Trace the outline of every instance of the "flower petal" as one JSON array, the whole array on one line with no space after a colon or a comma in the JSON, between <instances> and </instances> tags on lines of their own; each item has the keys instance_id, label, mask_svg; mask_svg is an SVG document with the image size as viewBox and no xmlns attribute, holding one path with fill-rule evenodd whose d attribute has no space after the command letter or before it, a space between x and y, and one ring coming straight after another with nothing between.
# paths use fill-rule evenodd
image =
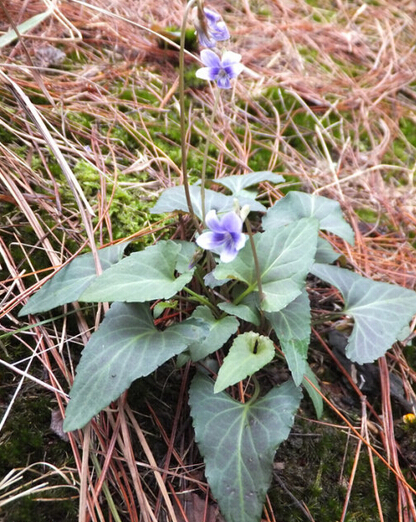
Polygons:
<instances>
[{"instance_id":1,"label":"flower petal","mask_svg":"<svg viewBox=\"0 0 416 522\"><path fill-rule=\"evenodd\" d=\"M233 51L226 51L223 55L221 61L222 66L224 67L239 63L240 62L242 57L240 54L232 52Z\"/></svg>"},{"instance_id":2,"label":"flower petal","mask_svg":"<svg viewBox=\"0 0 416 522\"><path fill-rule=\"evenodd\" d=\"M225 66L224 69L230 79L236 78L244 69L244 65L240 63L236 63L234 64Z\"/></svg>"},{"instance_id":3,"label":"flower petal","mask_svg":"<svg viewBox=\"0 0 416 522\"><path fill-rule=\"evenodd\" d=\"M229 89L231 88L231 84L228 75L224 74L220 75L216 78L218 87L224 89Z\"/></svg>"},{"instance_id":4,"label":"flower petal","mask_svg":"<svg viewBox=\"0 0 416 522\"><path fill-rule=\"evenodd\" d=\"M212 250L216 249L221 248L224 242L224 235L214 232L209 231L202 234L196 239L196 243L205 250Z\"/></svg>"},{"instance_id":5,"label":"flower petal","mask_svg":"<svg viewBox=\"0 0 416 522\"><path fill-rule=\"evenodd\" d=\"M222 217L221 221L222 229L232 234L232 233L237 234L241 234L243 224L241 218L234 212L229 212Z\"/></svg>"},{"instance_id":6,"label":"flower petal","mask_svg":"<svg viewBox=\"0 0 416 522\"><path fill-rule=\"evenodd\" d=\"M230 245L228 246L223 248L220 254L220 258L221 262L227 263L233 261L239 252L235 249L234 245Z\"/></svg>"},{"instance_id":7,"label":"flower petal","mask_svg":"<svg viewBox=\"0 0 416 522\"><path fill-rule=\"evenodd\" d=\"M244 247L246 242L248 238L245 234L241 233L239 234L232 234L235 248L238 252L240 250Z\"/></svg>"},{"instance_id":8,"label":"flower petal","mask_svg":"<svg viewBox=\"0 0 416 522\"><path fill-rule=\"evenodd\" d=\"M210 27L210 34L211 32L213 38L217 41L222 41L227 40L231 37L230 36L228 29L225 23L221 20L216 25L212 24Z\"/></svg>"},{"instance_id":9,"label":"flower petal","mask_svg":"<svg viewBox=\"0 0 416 522\"><path fill-rule=\"evenodd\" d=\"M208 36L206 36L202 29L200 30L197 29L197 33L200 45L209 48L214 48L216 45L216 39L212 37Z\"/></svg>"},{"instance_id":10,"label":"flower petal","mask_svg":"<svg viewBox=\"0 0 416 522\"><path fill-rule=\"evenodd\" d=\"M208 67L204 67L199 69L195 72L195 76L198 78L210 81L215 81L218 75L219 69L215 68Z\"/></svg>"},{"instance_id":11,"label":"flower petal","mask_svg":"<svg viewBox=\"0 0 416 522\"><path fill-rule=\"evenodd\" d=\"M224 232L224 228L218 218L217 215L216 211L213 209L207 213L205 218L205 222L208 228L215 232L222 233Z\"/></svg>"},{"instance_id":12,"label":"flower petal","mask_svg":"<svg viewBox=\"0 0 416 522\"><path fill-rule=\"evenodd\" d=\"M204 7L204 11L208 24L215 24L221 20L222 18L220 14L210 8Z\"/></svg>"},{"instance_id":13,"label":"flower petal","mask_svg":"<svg viewBox=\"0 0 416 522\"><path fill-rule=\"evenodd\" d=\"M221 68L221 62L219 57L216 53L209 49L205 49L201 51L200 56L202 61L205 66L212 68Z\"/></svg>"}]
</instances>

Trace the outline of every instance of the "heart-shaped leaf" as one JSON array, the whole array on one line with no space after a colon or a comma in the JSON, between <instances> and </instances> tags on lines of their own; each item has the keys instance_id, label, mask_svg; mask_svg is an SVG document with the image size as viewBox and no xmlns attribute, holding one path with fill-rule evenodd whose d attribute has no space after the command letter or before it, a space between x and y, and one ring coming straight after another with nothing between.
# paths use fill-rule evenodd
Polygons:
<instances>
[{"instance_id":1,"label":"heart-shaped leaf","mask_svg":"<svg viewBox=\"0 0 416 522\"><path fill-rule=\"evenodd\" d=\"M274 388L264 397L244 404L236 401L224 392L214 394L212 381L206 376L199 373L193 379L190 391L190 403L197 443L205 462L207 479L214 495L227 522L259 522L266 494L271 482L274 456L278 445L287 438L294 421L294 414L298 407L301 399L300 389L295 387L292 381Z\"/></svg>"},{"instance_id":2,"label":"heart-shaped leaf","mask_svg":"<svg viewBox=\"0 0 416 522\"><path fill-rule=\"evenodd\" d=\"M306 218L277 229L272 228L262 233L255 234L254 241L259 262L262 285L264 296L261 306L264 311L271 312L277 311L282 309L300 294L307 274L314 261L318 234L318 221L313 218ZM258 291L255 266L250 243L248 242L231 263L220 263L214 271L215 278L220 279L232 278L246 283L249 287L245 292ZM238 297L234 304L239 304Z\"/></svg>"},{"instance_id":3,"label":"heart-shaped leaf","mask_svg":"<svg viewBox=\"0 0 416 522\"><path fill-rule=\"evenodd\" d=\"M192 319L197 319L202 321L207 325L208 331L206 338L203 342L199 340L189 346L190 359L195 362L205 358L206 357L223 346L233 334L237 331L239 324L238 320L235 317L227 316L220 319L215 319L210 310L204 306L199 306L192 315Z\"/></svg>"},{"instance_id":4,"label":"heart-shaped leaf","mask_svg":"<svg viewBox=\"0 0 416 522\"><path fill-rule=\"evenodd\" d=\"M338 202L324 197L295 191L291 191L283 198L276 202L274 206L270 208L262 220L263 228L266 230L271 227L275 228L298 220L305 217L313 217L319 220L321 230L326 230L344 239L351 244L354 244L354 233L351 227L345 220Z\"/></svg>"},{"instance_id":5,"label":"heart-shaped leaf","mask_svg":"<svg viewBox=\"0 0 416 522\"><path fill-rule=\"evenodd\" d=\"M344 314L354 318L354 326L346 348L346 354L351 360L360 364L369 363L384 355L394 342L399 339L402 331L416 313L416 292L405 288L382 282L378 282L362 277L351 271L333 266L315 264L311 270L314 275L338 288L342 294L345 302Z\"/></svg>"},{"instance_id":6,"label":"heart-shaped leaf","mask_svg":"<svg viewBox=\"0 0 416 522\"><path fill-rule=\"evenodd\" d=\"M294 381L296 385L300 385L307 367L307 354L310 338L311 325L310 308L308 294L304 288L302 293L282 310L272 313L266 315L279 340Z\"/></svg>"},{"instance_id":7,"label":"heart-shaped leaf","mask_svg":"<svg viewBox=\"0 0 416 522\"><path fill-rule=\"evenodd\" d=\"M151 209L151 213L157 214L176 211L189 212L185 194L185 190L183 186L177 186L165 190L161 195L153 208ZM232 211L234 207L234 197L225 195L206 188L205 193L205 212L206 214L213 209L219 213L223 213ZM200 186L193 185L189 187L192 205L195 214L202 220L201 190ZM243 197L237 197L241 206L249 204L252 211L266 212L266 208L261 204L249 198Z\"/></svg>"},{"instance_id":8,"label":"heart-shaped leaf","mask_svg":"<svg viewBox=\"0 0 416 522\"><path fill-rule=\"evenodd\" d=\"M279 174L276 174L270 171L259 171L241 175L228 176L223 178L213 180L213 182L226 187L231 191L234 197L239 196L245 189L249 187L265 181L268 181L274 184L280 183L285 181L283 177Z\"/></svg>"},{"instance_id":9,"label":"heart-shaped leaf","mask_svg":"<svg viewBox=\"0 0 416 522\"><path fill-rule=\"evenodd\" d=\"M203 341L207 332L204 326L191 319L160 331L155 328L148 304L137 304L113 303L99 328L92 336L84 349L70 394L71 399L67 407L63 430L70 431L83 427L90 419L122 394L135 379L148 375L166 361L184 350L197 339Z\"/></svg>"},{"instance_id":10,"label":"heart-shaped leaf","mask_svg":"<svg viewBox=\"0 0 416 522\"><path fill-rule=\"evenodd\" d=\"M95 263L92 253L87 253L79 256L65 266L54 276L43 285L38 292L31 297L28 302L20 311L19 316L43 312L62 305L76 301L97 276ZM111 266L119 262L128 243L126 242L98 250L98 256L100 260L102 270L105 271Z\"/></svg>"},{"instance_id":11,"label":"heart-shaped leaf","mask_svg":"<svg viewBox=\"0 0 416 522\"><path fill-rule=\"evenodd\" d=\"M192 278L193 270L188 270L179 276L175 277L175 271L180 267L185 267L183 260L179 255L181 251L181 244L171 241L159 241L156 245L148 247L142 251L133 253L109 269L96 279L79 298L80 301L93 302L117 301L124 302L144 302L159 299L167 299L171 297L184 287Z\"/></svg>"},{"instance_id":12,"label":"heart-shaped leaf","mask_svg":"<svg viewBox=\"0 0 416 522\"><path fill-rule=\"evenodd\" d=\"M275 354L274 344L268 337L260 335L254 332L247 332L236 337L218 373L218 376L214 388L214 393L220 392L229 386L237 383L247 377L252 375L271 361Z\"/></svg>"}]
</instances>

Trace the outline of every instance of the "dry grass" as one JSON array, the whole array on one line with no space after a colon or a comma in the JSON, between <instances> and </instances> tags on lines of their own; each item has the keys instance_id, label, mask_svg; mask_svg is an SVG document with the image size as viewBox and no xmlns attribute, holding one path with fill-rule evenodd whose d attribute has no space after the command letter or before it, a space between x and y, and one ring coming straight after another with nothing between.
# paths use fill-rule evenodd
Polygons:
<instances>
[{"instance_id":1,"label":"dry grass","mask_svg":"<svg viewBox=\"0 0 416 522\"><path fill-rule=\"evenodd\" d=\"M54 6L54 14L13 45L1 49L3 77L0 86L0 183L1 331L9 349L19 345L18 358L3 357L2 370L12 372L6 380L10 399L2 425L13 412L14 399L32 381L55 395L56 407L63 415L74 373L77 346L83 347L102 314L100 309L94 320L76 305L65 309L69 314L43 324L31 316L26 330L16 315L20 306L44 279L86 246L93 249L113 240L118 217L110 212L110 205L116 196L114 181L124 173L132 179L119 185L129 194L135 189L143 201L180 179L179 163L167 154L168 127L177 128L177 51L162 49L149 29L181 24L183 2L147 2L139 0L77 2L66 0ZM242 53L247 70L230 95L225 95L214 128L214 142L219 154L209 164L216 177L249 171L261 150L269 151L264 167L295 177L301 188L339 200L358 237L354 248L332 238L333 243L355 269L371 277L416 289L414 234L416 219L416 194L414 184L416 135L416 8L413 0L363 2L342 0L317 2L300 0L237 3L219 0L211 3L224 13L233 35L232 48ZM68 435L76 467L59 471L62 486L76 487L80 500L79 520L173 521L216 520L216 515L195 449L190 440L186 400L187 368L180 375L176 404L167 431L160 412L149 403L145 414L131 412L124 395L117 405L82 431ZM357 449L357 460L367 445L383 456L397 478L399 521L416 520L411 488L406 482L416 479L409 467L404 478L399 459L400 449L394 435L388 368L402 377L408 398L414 398L415 373L399 346L380 363L382 398L380 410L372 413L379 423L378 434L369 434L365 407L360 421L349 425L363 445ZM10 17L16 25L45 10L48 3L36 0L18 2L2 0L0 7L0 29L7 31ZM195 121L208 121L214 97L209 89L194 87L187 90ZM98 186L90 196L95 217L89 212L82 193L89 190L85 177L79 191L71 175L80 161L99 172ZM16 86L30 99L37 117L46 124L46 134L19 101ZM152 239L166 232L162 225L147 224L137 234ZM50 144L56 146L68 168L67 177L58 174ZM9 476L0 504L19 495ZM263 191L272 201L282 194L266 184ZM54 49L58 47L72 58L61 65ZM163 449L153 455L151 427ZM269 503L264 514L266 521L279 520ZM205 133L203 124L194 126L193 133L203 141ZM189 150L198 154L198 141L190 139ZM143 90L152 94L151 102L139 96ZM123 140L130 135L135 145L127 146ZM305 517L313 521L306 506L301 506ZM154 143L156 127L163 143ZM30 488L29 467L23 474ZM132 95L120 100L123 89ZM38 481L49 481L47 471ZM187 56L188 67L195 61Z\"/></svg>"}]
</instances>

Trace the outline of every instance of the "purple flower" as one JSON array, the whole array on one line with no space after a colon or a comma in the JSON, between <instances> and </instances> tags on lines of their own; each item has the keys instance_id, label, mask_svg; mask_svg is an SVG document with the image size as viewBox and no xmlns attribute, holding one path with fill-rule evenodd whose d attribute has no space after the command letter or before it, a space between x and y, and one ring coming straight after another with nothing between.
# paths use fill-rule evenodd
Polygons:
<instances>
[{"instance_id":1,"label":"purple flower","mask_svg":"<svg viewBox=\"0 0 416 522\"><path fill-rule=\"evenodd\" d=\"M205 47L211 48L215 47L217 41L223 41L229 39L230 35L225 23L220 14L213 10L208 8L204 8L205 19L203 24L199 19L197 13L199 12L195 8L194 23L200 44Z\"/></svg>"},{"instance_id":2,"label":"purple flower","mask_svg":"<svg viewBox=\"0 0 416 522\"><path fill-rule=\"evenodd\" d=\"M231 88L230 79L236 78L243 70L244 68L243 64L239 63L241 59L241 55L230 51L226 51L220 60L219 56L211 50L207 49L201 51L200 55L203 63L206 67L197 70L195 75L199 78L211 81L217 81L218 87L223 89L227 89Z\"/></svg>"},{"instance_id":3,"label":"purple flower","mask_svg":"<svg viewBox=\"0 0 416 522\"><path fill-rule=\"evenodd\" d=\"M230 212L226 214L219 220L214 209L208 212L205 220L210 231L205 232L197 238L196 243L202 248L206 250L210 250L220 255L221 261L226 263L232 261L237 255L239 250L243 248L248 237L242 233L242 229L243 223L241 218L234 212Z\"/></svg>"}]
</instances>

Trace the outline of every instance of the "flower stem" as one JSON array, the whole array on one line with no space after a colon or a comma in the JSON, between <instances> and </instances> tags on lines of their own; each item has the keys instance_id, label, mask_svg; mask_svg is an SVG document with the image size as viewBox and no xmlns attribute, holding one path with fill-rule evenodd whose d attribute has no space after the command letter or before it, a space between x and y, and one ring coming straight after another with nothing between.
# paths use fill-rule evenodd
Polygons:
<instances>
[{"instance_id":1,"label":"flower stem","mask_svg":"<svg viewBox=\"0 0 416 522\"><path fill-rule=\"evenodd\" d=\"M189 288L184 286L183 290L185 291L190 295L197 301L203 305L207 306L217 315L218 311L216 307L206 298L200 295Z\"/></svg>"},{"instance_id":2,"label":"flower stem","mask_svg":"<svg viewBox=\"0 0 416 522\"><path fill-rule=\"evenodd\" d=\"M260 393L260 385L255 375L253 375L251 376L254 386L254 390L253 394L248 403L254 403L257 399Z\"/></svg>"},{"instance_id":3,"label":"flower stem","mask_svg":"<svg viewBox=\"0 0 416 522\"><path fill-rule=\"evenodd\" d=\"M265 296L264 295L262 288L261 276L259 263L256 248L254 242L253 234L250 222L247 217L245 221L246 226L253 255L254 264L255 268L257 284L259 295L260 303L262 302Z\"/></svg>"},{"instance_id":4,"label":"flower stem","mask_svg":"<svg viewBox=\"0 0 416 522\"><path fill-rule=\"evenodd\" d=\"M210 142L216 113L220 96L220 90L218 87L215 92L214 104L208 129L205 146L204 152L202 169L201 176L201 207L203 223L205 224L205 213L206 215L205 206L205 191L206 171L208 156L209 146Z\"/></svg>"},{"instance_id":5,"label":"flower stem","mask_svg":"<svg viewBox=\"0 0 416 522\"><path fill-rule=\"evenodd\" d=\"M194 212L190 194L189 183L187 172L187 159L186 136L185 106L184 69L186 24L190 8L192 7L196 0L190 0L186 6L182 22L180 42L179 63L179 90L180 112L181 145L181 152L182 160L181 158L182 171L185 194L189 212L199 229L199 224Z\"/></svg>"}]
</instances>

